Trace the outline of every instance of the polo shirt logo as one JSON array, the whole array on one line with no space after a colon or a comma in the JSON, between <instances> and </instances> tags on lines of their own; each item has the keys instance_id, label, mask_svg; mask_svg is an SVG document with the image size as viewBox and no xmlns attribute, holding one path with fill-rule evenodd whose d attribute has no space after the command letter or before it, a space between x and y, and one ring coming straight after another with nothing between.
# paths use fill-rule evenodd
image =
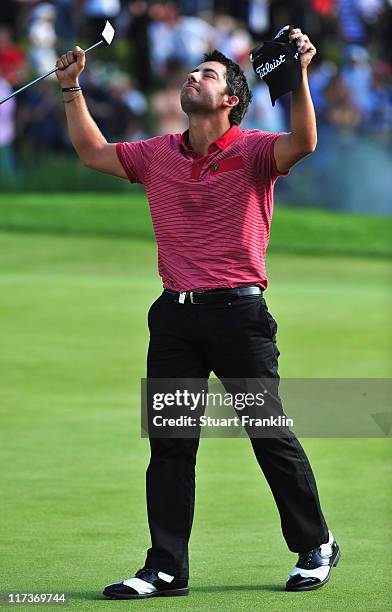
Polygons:
<instances>
[{"instance_id":1,"label":"polo shirt logo","mask_svg":"<svg viewBox=\"0 0 392 612\"><path fill-rule=\"evenodd\" d=\"M243 159L241 156L237 156L225 159L224 159L210 166L210 174L218 174L224 172L240 169L244 168Z\"/></svg>"}]
</instances>

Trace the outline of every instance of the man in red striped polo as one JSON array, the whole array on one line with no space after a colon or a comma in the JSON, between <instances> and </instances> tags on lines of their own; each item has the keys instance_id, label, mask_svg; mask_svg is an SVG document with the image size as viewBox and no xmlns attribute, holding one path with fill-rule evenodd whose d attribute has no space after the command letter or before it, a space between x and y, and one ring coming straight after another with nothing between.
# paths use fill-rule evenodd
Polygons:
<instances>
[{"instance_id":1,"label":"man in red striped polo","mask_svg":"<svg viewBox=\"0 0 392 612\"><path fill-rule=\"evenodd\" d=\"M290 40L296 40L301 59L302 83L291 97L291 133L275 134L254 130L241 130L239 126L252 97L240 67L217 51L206 55L203 62L188 74L181 91L181 105L189 120L189 129L183 134L169 134L138 142L109 144L90 116L77 80L85 65L85 53L78 47L59 58L57 76L62 86L70 136L77 153L87 167L145 185L158 247L158 266L165 290L151 307L148 316L150 339L147 363L148 379L207 379L212 371L221 379L269 379L276 382L275 404L279 414L284 414L277 391L279 352L276 345L276 323L267 308L263 293L267 286L265 259L273 208L273 187L279 175L286 175L292 166L315 149L317 137L315 115L308 85L307 68L317 50L299 29L291 29ZM188 595L188 544L193 518L196 456L199 438L150 437L151 458L147 473L147 507L152 546L148 551L145 566L132 577L106 587L103 595L118 599L133 599L164 595ZM280 515L283 534L290 550L300 555L286 583L286 591L312 590L325 585L339 558L339 549L323 517L313 474L307 458L295 435L291 431L286 437L250 437L254 453L273 493Z\"/></svg>"}]
</instances>

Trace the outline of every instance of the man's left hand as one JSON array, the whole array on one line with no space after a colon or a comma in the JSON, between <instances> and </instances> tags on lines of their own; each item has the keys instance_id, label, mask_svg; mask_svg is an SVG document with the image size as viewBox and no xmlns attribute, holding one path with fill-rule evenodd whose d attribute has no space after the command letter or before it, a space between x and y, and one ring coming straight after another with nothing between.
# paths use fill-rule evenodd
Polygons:
<instances>
[{"instance_id":1,"label":"man's left hand","mask_svg":"<svg viewBox=\"0 0 392 612\"><path fill-rule=\"evenodd\" d=\"M293 28L289 34L289 39L291 43L294 39L296 41L298 50L300 55L301 68L305 70L313 58L316 53L316 49L311 42L306 34L303 34L299 28Z\"/></svg>"}]
</instances>

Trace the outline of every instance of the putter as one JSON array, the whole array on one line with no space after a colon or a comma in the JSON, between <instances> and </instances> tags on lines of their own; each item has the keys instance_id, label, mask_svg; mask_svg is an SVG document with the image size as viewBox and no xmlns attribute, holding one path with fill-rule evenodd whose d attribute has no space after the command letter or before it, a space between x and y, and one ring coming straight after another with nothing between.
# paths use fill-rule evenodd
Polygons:
<instances>
[{"instance_id":1,"label":"putter","mask_svg":"<svg viewBox=\"0 0 392 612\"><path fill-rule=\"evenodd\" d=\"M101 40L84 50L85 54L86 53L99 46L103 44L110 45L113 39L115 32L113 26L107 20L105 26L101 34ZM0 104L2 104L36 83L44 79L58 70L56 66L55 68L40 76L15 91L4 99L0 100Z\"/></svg>"}]
</instances>

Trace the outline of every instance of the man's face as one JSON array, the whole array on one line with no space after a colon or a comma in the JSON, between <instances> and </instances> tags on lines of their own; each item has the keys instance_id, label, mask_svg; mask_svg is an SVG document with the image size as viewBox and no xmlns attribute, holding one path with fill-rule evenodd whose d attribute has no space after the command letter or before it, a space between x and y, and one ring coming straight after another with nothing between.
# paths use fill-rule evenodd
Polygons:
<instances>
[{"instance_id":1,"label":"man's face","mask_svg":"<svg viewBox=\"0 0 392 612\"><path fill-rule=\"evenodd\" d=\"M228 91L226 79L226 66L218 62L210 61L201 64L187 75L187 79L181 89L181 107L186 114L195 113L202 113L208 114L222 107L222 103L231 97Z\"/></svg>"}]
</instances>

